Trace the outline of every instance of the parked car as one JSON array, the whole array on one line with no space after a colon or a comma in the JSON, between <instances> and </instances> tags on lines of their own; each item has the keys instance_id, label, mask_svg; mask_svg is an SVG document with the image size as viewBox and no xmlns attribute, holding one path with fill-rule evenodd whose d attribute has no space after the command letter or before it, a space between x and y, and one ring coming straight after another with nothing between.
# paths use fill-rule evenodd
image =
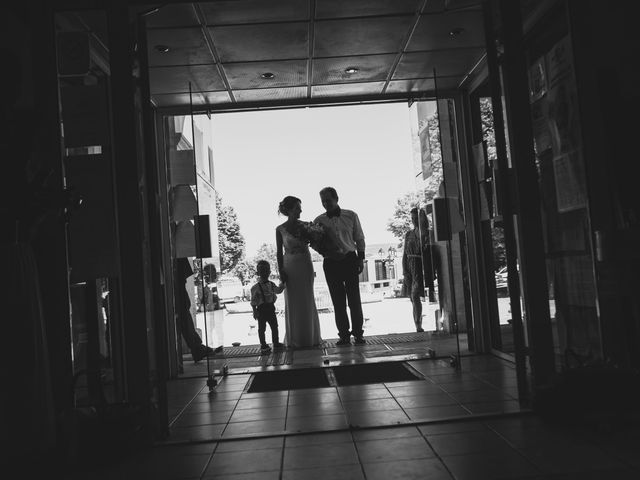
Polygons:
<instances>
[{"instance_id":1,"label":"parked car","mask_svg":"<svg viewBox=\"0 0 640 480\"><path fill-rule=\"evenodd\" d=\"M239 279L235 277L220 277L216 283L217 292L220 302L223 303L240 302L244 300L245 294L245 290L243 285Z\"/></svg>"}]
</instances>

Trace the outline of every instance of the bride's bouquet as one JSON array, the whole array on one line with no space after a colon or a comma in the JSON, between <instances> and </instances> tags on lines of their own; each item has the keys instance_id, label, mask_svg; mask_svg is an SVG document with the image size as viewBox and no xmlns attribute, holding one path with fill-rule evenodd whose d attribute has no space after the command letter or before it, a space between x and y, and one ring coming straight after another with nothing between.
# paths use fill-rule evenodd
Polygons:
<instances>
[{"instance_id":1,"label":"bride's bouquet","mask_svg":"<svg viewBox=\"0 0 640 480\"><path fill-rule=\"evenodd\" d=\"M302 238L310 244L308 245L324 257L334 255L338 253L338 248L328 232L322 224L315 222L302 222L300 232Z\"/></svg>"}]
</instances>

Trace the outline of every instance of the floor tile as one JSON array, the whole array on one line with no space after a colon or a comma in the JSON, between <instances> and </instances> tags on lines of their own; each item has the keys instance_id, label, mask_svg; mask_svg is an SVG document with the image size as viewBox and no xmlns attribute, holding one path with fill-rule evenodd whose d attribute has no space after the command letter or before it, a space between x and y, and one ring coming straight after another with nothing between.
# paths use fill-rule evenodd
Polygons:
<instances>
[{"instance_id":1,"label":"floor tile","mask_svg":"<svg viewBox=\"0 0 640 480\"><path fill-rule=\"evenodd\" d=\"M409 418L400 408L396 410L376 411L352 412L347 414L348 419L348 423L354 427L363 427L379 425L388 425L405 423L409 421Z\"/></svg>"},{"instance_id":2,"label":"floor tile","mask_svg":"<svg viewBox=\"0 0 640 480\"><path fill-rule=\"evenodd\" d=\"M440 387L444 390L449 393L464 392L472 391L485 390L489 388L489 385L485 382L478 380L462 380L454 382L441 384L440 383Z\"/></svg>"},{"instance_id":3,"label":"floor tile","mask_svg":"<svg viewBox=\"0 0 640 480\"><path fill-rule=\"evenodd\" d=\"M245 422L229 423L223 433L223 437L235 436L252 434L275 433L283 432L285 420L283 417L279 419L260 420Z\"/></svg>"},{"instance_id":4,"label":"floor tile","mask_svg":"<svg viewBox=\"0 0 640 480\"><path fill-rule=\"evenodd\" d=\"M339 391L339 395L340 399L344 402L363 400L370 399L392 398L391 392L385 388L361 389L349 387L349 389L344 389Z\"/></svg>"},{"instance_id":5,"label":"floor tile","mask_svg":"<svg viewBox=\"0 0 640 480\"><path fill-rule=\"evenodd\" d=\"M313 388L290 390L289 393L289 397L312 396L318 396L328 394L336 394L336 387L320 387L318 388Z\"/></svg>"},{"instance_id":6,"label":"floor tile","mask_svg":"<svg viewBox=\"0 0 640 480\"><path fill-rule=\"evenodd\" d=\"M441 457L445 465L457 480L483 480L508 479L540 475L542 472L519 454L515 452L497 455L493 455L485 453L445 457Z\"/></svg>"},{"instance_id":7,"label":"floor tile","mask_svg":"<svg viewBox=\"0 0 640 480\"><path fill-rule=\"evenodd\" d=\"M252 409L257 408L278 407L287 405L287 396L271 396L273 397L249 398L241 398L237 403L236 409Z\"/></svg>"},{"instance_id":8,"label":"floor tile","mask_svg":"<svg viewBox=\"0 0 640 480\"><path fill-rule=\"evenodd\" d=\"M349 413L354 412L388 410L400 409L400 406L396 400L392 398L378 398L376 399L367 399L351 401L345 401L343 404L345 411Z\"/></svg>"},{"instance_id":9,"label":"floor tile","mask_svg":"<svg viewBox=\"0 0 640 480\"><path fill-rule=\"evenodd\" d=\"M419 383L419 384L408 386L397 386L399 387L390 386L389 390L394 397L409 396L429 395L434 394L441 394L446 393L438 386L433 384L427 383Z\"/></svg>"},{"instance_id":10,"label":"floor tile","mask_svg":"<svg viewBox=\"0 0 640 480\"><path fill-rule=\"evenodd\" d=\"M152 478L160 480L170 480L192 478L198 478L205 469L211 455L197 455L181 456L167 455L163 457L152 456L146 460L142 459L138 459L134 462L129 462L126 470L127 474L126 478Z\"/></svg>"},{"instance_id":11,"label":"floor tile","mask_svg":"<svg viewBox=\"0 0 640 480\"><path fill-rule=\"evenodd\" d=\"M314 395L302 395L290 396L288 399L288 405L303 405L324 403L331 402L336 402L340 403L340 397L336 391L329 392L325 392Z\"/></svg>"},{"instance_id":12,"label":"floor tile","mask_svg":"<svg viewBox=\"0 0 640 480\"><path fill-rule=\"evenodd\" d=\"M239 473L265 472L279 470L281 463L282 448L276 449L268 449L230 452L215 452L205 472L205 476L216 476L224 474Z\"/></svg>"},{"instance_id":13,"label":"floor tile","mask_svg":"<svg viewBox=\"0 0 640 480\"><path fill-rule=\"evenodd\" d=\"M172 427L178 427L202 425L227 423L231 417L232 413L231 411L226 411L222 412L211 412L189 413L182 414L172 425Z\"/></svg>"},{"instance_id":14,"label":"floor tile","mask_svg":"<svg viewBox=\"0 0 640 480\"><path fill-rule=\"evenodd\" d=\"M355 441L373 440L400 438L418 437L421 435L419 430L414 426L403 426L397 427L392 427L378 428L355 430L352 433Z\"/></svg>"},{"instance_id":15,"label":"floor tile","mask_svg":"<svg viewBox=\"0 0 640 480\"><path fill-rule=\"evenodd\" d=\"M243 422L247 422L257 420L263 420L283 418L286 416L287 406L278 406L276 407L269 407L249 409L240 409L235 410L229 421L230 423Z\"/></svg>"},{"instance_id":16,"label":"floor tile","mask_svg":"<svg viewBox=\"0 0 640 480\"><path fill-rule=\"evenodd\" d=\"M454 418L469 415L469 412L461 406L455 405L447 405L445 406L422 407L416 408L406 408L405 411L409 418L414 421L425 420L440 420L448 418Z\"/></svg>"},{"instance_id":17,"label":"floor tile","mask_svg":"<svg viewBox=\"0 0 640 480\"><path fill-rule=\"evenodd\" d=\"M227 401L238 400L242 396L242 392L238 391L226 392L218 392L214 390L213 392L209 393L205 393L195 396L191 402L192 403L209 403L217 401Z\"/></svg>"},{"instance_id":18,"label":"floor tile","mask_svg":"<svg viewBox=\"0 0 640 480\"><path fill-rule=\"evenodd\" d=\"M219 442L215 450L216 453L223 452L269 449L283 448L284 442L284 437L269 437L266 438L234 440L223 441Z\"/></svg>"},{"instance_id":19,"label":"floor tile","mask_svg":"<svg viewBox=\"0 0 640 480\"><path fill-rule=\"evenodd\" d=\"M357 464L350 465L344 465L328 467L317 467L305 469L285 470L282 473L282 480L324 480L328 479L335 480L365 480L361 465Z\"/></svg>"},{"instance_id":20,"label":"floor tile","mask_svg":"<svg viewBox=\"0 0 640 480\"><path fill-rule=\"evenodd\" d=\"M238 474L226 474L204 475L203 480L280 480L280 470L278 470L267 472L240 473Z\"/></svg>"},{"instance_id":21,"label":"floor tile","mask_svg":"<svg viewBox=\"0 0 640 480\"><path fill-rule=\"evenodd\" d=\"M475 403L486 402L496 402L510 399L501 391L494 389L485 389L480 390L464 391L450 393L451 397L452 397L461 403L471 402Z\"/></svg>"},{"instance_id":22,"label":"floor tile","mask_svg":"<svg viewBox=\"0 0 640 480\"><path fill-rule=\"evenodd\" d=\"M348 426L347 420L345 414L334 414L332 415L317 415L302 417L295 417L287 418L286 425L286 430L289 432L308 432L315 431L332 430L344 428Z\"/></svg>"},{"instance_id":23,"label":"floor tile","mask_svg":"<svg viewBox=\"0 0 640 480\"><path fill-rule=\"evenodd\" d=\"M378 463L365 463L364 468L367 480L452 480L453 478L446 469L440 460L432 458L427 459L416 459Z\"/></svg>"},{"instance_id":24,"label":"floor tile","mask_svg":"<svg viewBox=\"0 0 640 480\"><path fill-rule=\"evenodd\" d=\"M347 465L359 463L357 453L353 442L343 442L343 443L297 446L293 447L289 446L285 446L283 466L283 470L299 469L304 468Z\"/></svg>"},{"instance_id":25,"label":"floor tile","mask_svg":"<svg viewBox=\"0 0 640 480\"><path fill-rule=\"evenodd\" d=\"M515 413L521 411L522 408L519 402L515 400L503 400L505 401L475 403L463 402L462 405L474 414L503 413Z\"/></svg>"},{"instance_id":26,"label":"floor tile","mask_svg":"<svg viewBox=\"0 0 640 480\"><path fill-rule=\"evenodd\" d=\"M210 425L197 426L183 427L175 427L170 429L170 441L193 441L216 440L220 438L225 428L226 424L214 424Z\"/></svg>"},{"instance_id":27,"label":"floor tile","mask_svg":"<svg viewBox=\"0 0 640 480\"><path fill-rule=\"evenodd\" d=\"M189 413L225 411L231 411L235 409L238 402L237 400L228 400L224 401L216 400L211 402L205 402L193 403L187 406L184 413Z\"/></svg>"},{"instance_id":28,"label":"floor tile","mask_svg":"<svg viewBox=\"0 0 640 480\"><path fill-rule=\"evenodd\" d=\"M351 433L347 431L342 431L340 432L324 432L319 433L295 435L287 436L285 442L285 447L291 447L311 445L338 444L336 443L353 443L353 439Z\"/></svg>"},{"instance_id":29,"label":"floor tile","mask_svg":"<svg viewBox=\"0 0 640 480\"><path fill-rule=\"evenodd\" d=\"M436 406L449 405L458 405L458 402L450 396L446 394L434 394L430 395L417 395L396 397L397 402L404 408L412 408Z\"/></svg>"},{"instance_id":30,"label":"floor tile","mask_svg":"<svg viewBox=\"0 0 640 480\"><path fill-rule=\"evenodd\" d=\"M304 416L325 415L338 414L344 414L343 404L337 401L335 402L326 402L314 404L307 404L289 405L287 409L287 418L290 418Z\"/></svg>"},{"instance_id":31,"label":"floor tile","mask_svg":"<svg viewBox=\"0 0 640 480\"><path fill-rule=\"evenodd\" d=\"M481 421L460 421L441 423L437 423L424 425L420 425L417 427L421 433L428 436L433 435L450 434L455 433L481 431L488 430L488 427Z\"/></svg>"},{"instance_id":32,"label":"floor tile","mask_svg":"<svg viewBox=\"0 0 640 480\"><path fill-rule=\"evenodd\" d=\"M495 433L487 429L480 431L470 431L457 433L428 436L427 438L431 446L439 456L460 455L487 452L501 452L514 449Z\"/></svg>"},{"instance_id":33,"label":"floor tile","mask_svg":"<svg viewBox=\"0 0 640 480\"><path fill-rule=\"evenodd\" d=\"M360 460L364 464L374 462L383 462L407 459L430 458L435 456L433 451L422 436L417 437L399 438L390 438L374 440L357 441L356 446Z\"/></svg>"},{"instance_id":34,"label":"floor tile","mask_svg":"<svg viewBox=\"0 0 640 480\"><path fill-rule=\"evenodd\" d=\"M288 397L288 391L285 390L281 391L259 392L247 393L242 394L242 400L251 399L263 398L276 397L285 396L283 397Z\"/></svg>"}]
</instances>

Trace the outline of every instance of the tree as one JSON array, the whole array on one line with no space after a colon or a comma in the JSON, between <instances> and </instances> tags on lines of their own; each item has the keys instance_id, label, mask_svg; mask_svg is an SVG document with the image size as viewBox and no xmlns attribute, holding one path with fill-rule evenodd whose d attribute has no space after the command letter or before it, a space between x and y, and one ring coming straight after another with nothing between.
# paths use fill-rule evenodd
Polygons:
<instances>
[{"instance_id":1,"label":"tree","mask_svg":"<svg viewBox=\"0 0 640 480\"><path fill-rule=\"evenodd\" d=\"M410 210L415 207L424 207L426 204L424 197L415 192L410 192L397 199L393 215L387 222L387 230L390 232L403 243L406 233L412 229L413 227L411 219Z\"/></svg>"},{"instance_id":2,"label":"tree","mask_svg":"<svg viewBox=\"0 0 640 480\"><path fill-rule=\"evenodd\" d=\"M255 276L256 270L255 262L250 261L243 257L236 265L231 273L234 275L241 281L243 285L250 283Z\"/></svg>"},{"instance_id":3,"label":"tree","mask_svg":"<svg viewBox=\"0 0 640 480\"><path fill-rule=\"evenodd\" d=\"M271 267L272 276L279 276L279 271L277 261L277 250L275 245L271 244L263 243L259 248L254 258L254 271L255 269L255 264L260 260L265 260L269 262Z\"/></svg>"},{"instance_id":4,"label":"tree","mask_svg":"<svg viewBox=\"0 0 640 480\"><path fill-rule=\"evenodd\" d=\"M225 274L231 272L238 263L244 257L245 244L245 240L240 231L240 226L237 219L237 215L233 207L224 205L221 196L216 193L216 206L218 227L221 269L221 274Z\"/></svg>"},{"instance_id":5,"label":"tree","mask_svg":"<svg viewBox=\"0 0 640 480\"><path fill-rule=\"evenodd\" d=\"M402 243L407 232L413 228L411 220L410 210L414 207L424 208L437 194L443 179L442 156L441 151L437 112L432 113L434 114L420 120L419 129L424 127L428 128L429 136L429 143L431 158L431 173L429 177L421 182L423 184L414 191L406 193L396 201L393 216L387 221L387 229ZM420 148L417 136L414 140L414 148Z\"/></svg>"}]
</instances>

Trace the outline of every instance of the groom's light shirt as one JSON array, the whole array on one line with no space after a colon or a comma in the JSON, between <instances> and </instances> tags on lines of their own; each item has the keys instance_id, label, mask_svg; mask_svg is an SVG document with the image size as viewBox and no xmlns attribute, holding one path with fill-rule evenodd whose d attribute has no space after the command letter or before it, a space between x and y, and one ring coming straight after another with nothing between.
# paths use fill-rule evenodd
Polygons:
<instances>
[{"instance_id":1,"label":"groom's light shirt","mask_svg":"<svg viewBox=\"0 0 640 480\"><path fill-rule=\"evenodd\" d=\"M324 213L318 216L315 221L322 224L333 232L335 238L334 239L341 254L345 254L355 251L360 259L364 259L365 253L365 237L357 214L351 210L339 209L334 214L330 215Z\"/></svg>"}]
</instances>

